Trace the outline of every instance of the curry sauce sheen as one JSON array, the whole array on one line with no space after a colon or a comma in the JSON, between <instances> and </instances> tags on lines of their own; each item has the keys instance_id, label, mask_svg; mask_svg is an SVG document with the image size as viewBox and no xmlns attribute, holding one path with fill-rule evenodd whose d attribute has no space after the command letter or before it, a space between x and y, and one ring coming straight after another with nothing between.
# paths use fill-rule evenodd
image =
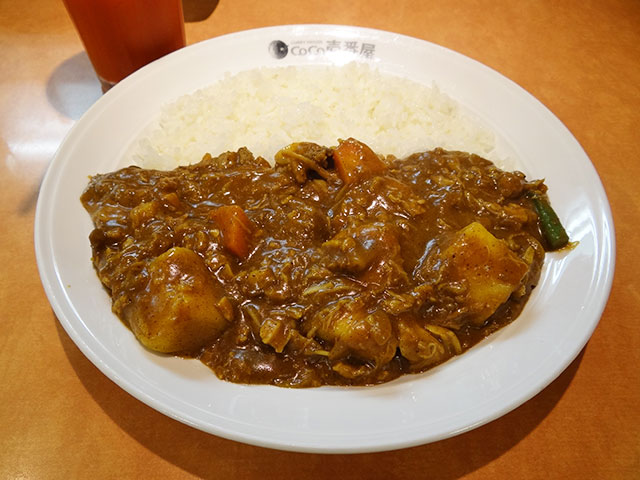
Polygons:
<instances>
[{"instance_id":1,"label":"curry sauce sheen","mask_svg":"<svg viewBox=\"0 0 640 480\"><path fill-rule=\"evenodd\" d=\"M530 197L547 198L543 181L528 181L522 173L501 171L491 162L476 155L437 149L400 159L378 156L358 140L348 139L331 148L303 142L290 145L276 154L274 166L244 148L215 157L206 155L200 163L165 172L131 167L92 177L81 199L95 225L90 237L96 273L111 296L113 310L147 349L200 359L224 381L296 387L327 385L371 385L388 381L404 374L425 371L463 352L519 315L540 275L546 247Z\"/></svg>"}]
</instances>

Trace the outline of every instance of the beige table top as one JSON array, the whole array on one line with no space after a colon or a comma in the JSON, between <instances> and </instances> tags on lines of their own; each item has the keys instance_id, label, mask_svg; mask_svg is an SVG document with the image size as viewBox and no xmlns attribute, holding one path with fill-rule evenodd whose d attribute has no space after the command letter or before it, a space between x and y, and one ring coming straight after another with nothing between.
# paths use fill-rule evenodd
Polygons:
<instances>
[{"instance_id":1,"label":"beige table top","mask_svg":"<svg viewBox=\"0 0 640 480\"><path fill-rule=\"evenodd\" d=\"M245 445L208 435L163 416L121 390L84 357L59 324L48 303L39 280L32 241L35 204L42 175L63 138L78 118L100 95L99 85L60 0L0 1L0 212L5 221L0 238L0 478L9 478L373 478L640 478L640 261L639 139L640 125L640 2L633 0L533 1L463 0L452 2L353 0L349 2L221 0L210 16L187 23L188 44L242 29L292 23L334 23L379 28L428 40L465 54L513 79L547 105L571 130L596 166L609 196L617 231L617 268L610 300L599 325L585 349L560 377L530 401L500 419L457 437L415 448L383 453L355 455L316 455L282 452ZM208 0L188 0L204 9Z\"/></svg>"}]
</instances>

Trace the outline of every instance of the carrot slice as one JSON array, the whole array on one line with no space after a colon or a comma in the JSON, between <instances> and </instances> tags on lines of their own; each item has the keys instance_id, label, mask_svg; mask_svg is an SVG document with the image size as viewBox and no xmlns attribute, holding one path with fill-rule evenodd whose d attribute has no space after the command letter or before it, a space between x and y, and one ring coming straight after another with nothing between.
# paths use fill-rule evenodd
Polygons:
<instances>
[{"instance_id":1,"label":"carrot slice","mask_svg":"<svg viewBox=\"0 0 640 480\"><path fill-rule=\"evenodd\" d=\"M353 138L349 138L346 140L340 141L339 146L333 150L333 157L336 169L340 178L347 184L354 182L365 176L378 174L383 172L386 168L386 164L374 153L372 149L365 144Z\"/></svg>"},{"instance_id":2,"label":"carrot slice","mask_svg":"<svg viewBox=\"0 0 640 480\"><path fill-rule=\"evenodd\" d=\"M240 258L246 258L249 252L249 237L251 233L251 222L240 206L233 205L219 207L211 212L210 216L218 225L222 234L223 245L236 256Z\"/></svg>"}]
</instances>

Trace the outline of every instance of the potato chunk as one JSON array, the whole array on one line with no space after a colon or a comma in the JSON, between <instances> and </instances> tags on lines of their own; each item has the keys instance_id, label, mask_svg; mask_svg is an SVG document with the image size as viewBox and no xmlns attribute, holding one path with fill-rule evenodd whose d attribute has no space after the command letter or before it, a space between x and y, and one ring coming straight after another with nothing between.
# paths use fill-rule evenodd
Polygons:
<instances>
[{"instance_id":1,"label":"potato chunk","mask_svg":"<svg viewBox=\"0 0 640 480\"><path fill-rule=\"evenodd\" d=\"M124 310L124 316L138 340L146 347L152 350L165 353L186 352L197 350L218 336L226 327L228 323L218 306L223 297L222 288L210 274L202 258L190 249L179 247L174 247L152 260L147 268L148 279L145 290L138 295L135 301Z\"/></svg>"},{"instance_id":2,"label":"potato chunk","mask_svg":"<svg viewBox=\"0 0 640 480\"><path fill-rule=\"evenodd\" d=\"M443 274L443 280L447 282L466 282L467 288L465 304L468 314L464 319L476 325L482 324L520 286L521 282L528 270L527 264L516 255L508 246L505 241L498 239L477 222L473 222L458 232L453 241L442 253L446 265Z\"/></svg>"}]
</instances>

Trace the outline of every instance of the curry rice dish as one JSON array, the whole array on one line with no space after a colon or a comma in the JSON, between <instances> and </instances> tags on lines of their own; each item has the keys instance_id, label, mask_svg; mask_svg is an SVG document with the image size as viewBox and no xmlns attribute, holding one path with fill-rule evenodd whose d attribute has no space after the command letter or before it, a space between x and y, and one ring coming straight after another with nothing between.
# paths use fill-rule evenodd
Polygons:
<instances>
[{"instance_id":1,"label":"curry rice dish","mask_svg":"<svg viewBox=\"0 0 640 480\"><path fill-rule=\"evenodd\" d=\"M146 348L159 352L198 358L220 378L233 382L297 387L379 384L409 373L422 372L460 354L519 315L539 277L546 251L564 247L569 239L547 201L545 184L541 180L528 181L522 173L504 171L477 155L436 149L400 159L375 154L368 146L350 137L331 148L304 142L289 145L276 153L274 166L244 148L215 157L206 154L200 163L167 171L130 167L92 177L81 199L96 226L90 236L95 270L112 298L112 309Z\"/></svg>"}]
</instances>

